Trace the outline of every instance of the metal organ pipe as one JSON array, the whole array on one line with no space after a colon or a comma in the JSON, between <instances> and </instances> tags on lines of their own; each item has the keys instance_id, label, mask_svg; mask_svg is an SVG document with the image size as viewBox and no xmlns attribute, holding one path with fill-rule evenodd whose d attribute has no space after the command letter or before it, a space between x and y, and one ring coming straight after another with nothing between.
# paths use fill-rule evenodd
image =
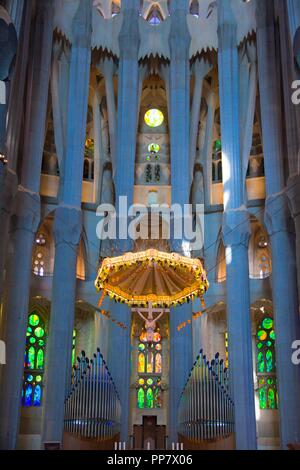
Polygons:
<instances>
[{"instance_id":1,"label":"metal organ pipe","mask_svg":"<svg viewBox=\"0 0 300 470\"><path fill-rule=\"evenodd\" d=\"M194 441L199 441L213 439L220 437L225 437L234 432L234 404L229 395L228 382L228 370L225 368L223 360L219 358L219 353L216 354L214 359L210 362L207 359L202 350L200 350L180 397L178 409L179 431L182 435Z\"/></svg>"},{"instance_id":2,"label":"metal organ pipe","mask_svg":"<svg viewBox=\"0 0 300 470\"><path fill-rule=\"evenodd\" d=\"M112 437L119 432L121 408L119 397L111 375L99 348L90 361L82 350L81 356L77 358L77 363L73 369L71 383L65 401L65 430L79 436L100 439Z\"/></svg>"}]
</instances>

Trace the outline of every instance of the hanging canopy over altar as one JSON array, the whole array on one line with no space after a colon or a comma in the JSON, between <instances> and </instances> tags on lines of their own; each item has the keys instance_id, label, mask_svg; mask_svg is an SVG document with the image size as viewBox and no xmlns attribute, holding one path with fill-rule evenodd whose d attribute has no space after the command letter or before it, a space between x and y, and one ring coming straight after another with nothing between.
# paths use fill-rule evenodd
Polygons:
<instances>
[{"instance_id":1,"label":"hanging canopy over altar","mask_svg":"<svg viewBox=\"0 0 300 470\"><path fill-rule=\"evenodd\" d=\"M166 308L178 305L198 297L203 301L203 296L209 286L206 275L200 260L182 256L176 253L170 253L151 249L135 253L130 252L118 257L105 258L100 266L95 284L97 290L102 292L102 296L106 295L118 302L125 303L131 306L146 306L151 302L153 306Z\"/></svg>"}]
</instances>

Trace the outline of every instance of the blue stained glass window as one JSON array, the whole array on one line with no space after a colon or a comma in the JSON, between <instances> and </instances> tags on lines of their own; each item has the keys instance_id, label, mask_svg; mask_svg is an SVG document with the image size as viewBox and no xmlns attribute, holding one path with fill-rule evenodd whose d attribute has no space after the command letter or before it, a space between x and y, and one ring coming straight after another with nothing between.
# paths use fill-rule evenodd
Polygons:
<instances>
[{"instance_id":1,"label":"blue stained glass window","mask_svg":"<svg viewBox=\"0 0 300 470\"><path fill-rule=\"evenodd\" d=\"M33 406L40 406L41 404L41 387L40 385L36 385L34 391Z\"/></svg>"},{"instance_id":2,"label":"blue stained glass window","mask_svg":"<svg viewBox=\"0 0 300 470\"><path fill-rule=\"evenodd\" d=\"M25 393L24 404L26 406L31 406L32 396L32 386L31 384L27 384L25 389Z\"/></svg>"}]
</instances>

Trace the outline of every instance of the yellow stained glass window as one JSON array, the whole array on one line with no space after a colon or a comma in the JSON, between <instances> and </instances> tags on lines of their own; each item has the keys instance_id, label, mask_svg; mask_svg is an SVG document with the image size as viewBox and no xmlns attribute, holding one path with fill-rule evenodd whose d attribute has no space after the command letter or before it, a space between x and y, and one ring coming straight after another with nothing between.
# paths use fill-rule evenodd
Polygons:
<instances>
[{"instance_id":1,"label":"yellow stained glass window","mask_svg":"<svg viewBox=\"0 0 300 470\"><path fill-rule=\"evenodd\" d=\"M146 124L150 127L156 127L160 126L163 122L164 120L164 116L162 112L160 110L156 109L149 109L145 114L144 119Z\"/></svg>"}]
</instances>

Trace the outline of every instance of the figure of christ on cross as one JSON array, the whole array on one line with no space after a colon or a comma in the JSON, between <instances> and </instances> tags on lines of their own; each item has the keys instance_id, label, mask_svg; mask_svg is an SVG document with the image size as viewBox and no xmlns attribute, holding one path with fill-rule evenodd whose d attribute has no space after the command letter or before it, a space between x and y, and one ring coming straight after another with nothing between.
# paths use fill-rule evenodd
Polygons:
<instances>
[{"instance_id":1,"label":"figure of christ on cross","mask_svg":"<svg viewBox=\"0 0 300 470\"><path fill-rule=\"evenodd\" d=\"M133 308L132 311L138 313L140 317L144 320L145 324L146 333L147 341L148 343L152 343L154 338L154 335L156 327L156 323L162 316L165 312L169 312L169 309L155 308L152 307L152 302L149 302L148 307L146 308ZM158 312L158 317L154 318L153 314ZM147 316L144 316L143 313L147 313Z\"/></svg>"}]
</instances>

